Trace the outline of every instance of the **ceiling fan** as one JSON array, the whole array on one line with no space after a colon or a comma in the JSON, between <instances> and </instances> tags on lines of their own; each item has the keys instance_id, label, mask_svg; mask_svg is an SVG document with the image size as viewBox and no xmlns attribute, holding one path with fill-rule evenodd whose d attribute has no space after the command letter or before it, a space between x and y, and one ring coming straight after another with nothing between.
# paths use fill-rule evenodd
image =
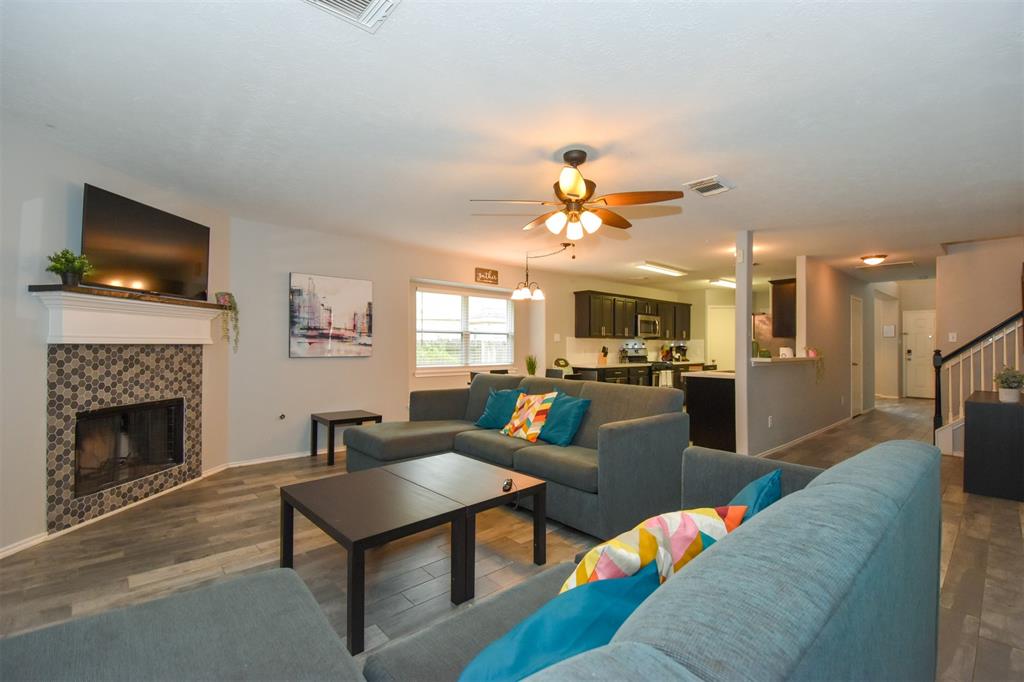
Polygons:
<instances>
[{"instance_id":1,"label":"ceiling fan","mask_svg":"<svg viewBox=\"0 0 1024 682\"><path fill-rule=\"evenodd\" d=\"M594 197L597 184L584 178L578 167L586 161L587 155L585 150L573 149L562 154L565 165L553 187L557 201L476 199L470 201L480 201L551 206L559 207L540 216L524 226L522 230L531 230L543 224L552 234L557 235L566 230L566 238L574 241L582 238L586 234L593 234L603 225L623 229L631 228L631 224L626 218L605 207L648 204L678 199L684 196L682 191L643 191L623 192Z\"/></svg>"}]
</instances>

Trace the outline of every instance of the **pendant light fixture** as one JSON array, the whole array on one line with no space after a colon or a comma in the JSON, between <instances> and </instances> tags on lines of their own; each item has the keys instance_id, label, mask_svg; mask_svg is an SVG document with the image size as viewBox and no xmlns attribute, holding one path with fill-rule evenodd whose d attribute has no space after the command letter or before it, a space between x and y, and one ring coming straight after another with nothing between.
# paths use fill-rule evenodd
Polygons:
<instances>
[{"instance_id":1,"label":"pendant light fixture","mask_svg":"<svg viewBox=\"0 0 1024 682\"><path fill-rule=\"evenodd\" d=\"M509 298L515 301L523 300L542 301L546 299L542 289L538 283L530 280L529 269L529 259L534 259L547 257L559 254L570 248L574 248L574 244L570 242L563 242L558 250L548 253L532 256L527 253L526 260L524 281L519 282ZM571 257L575 260L575 254ZM579 227L578 221L575 226Z\"/></svg>"}]
</instances>

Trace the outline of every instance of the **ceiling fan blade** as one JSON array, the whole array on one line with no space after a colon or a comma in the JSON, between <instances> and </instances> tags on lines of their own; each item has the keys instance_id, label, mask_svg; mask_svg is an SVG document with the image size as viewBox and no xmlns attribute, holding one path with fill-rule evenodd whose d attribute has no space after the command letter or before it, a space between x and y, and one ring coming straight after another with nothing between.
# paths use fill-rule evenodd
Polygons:
<instances>
[{"instance_id":1,"label":"ceiling fan blade","mask_svg":"<svg viewBox=\"0 0 1024 682\"><path fill-rule=\"evenodd\" d=\"M596 203L608 206L621 206L654 203L678 199L683 197L683 191L634 191L609 194L590 201L589 203Z\"/></svg>"},{"instance_id":2,"label":"ceiling fan blade","mask_svg":"<svg viewBox=\"0 0 1024 682\"><path fill-rule=\"evenodd\" d=\"M612 227L624 229L631 227L631 223L622 216L610 210L602 208L595 207L588 210L590 210L601 218L603 224Z\"/></svg>"},{"instance_id":3,"label":"ceiling fan blade","mask_svg":"<svg viewBox=\"0 0 1024 682\"><path fill-rule=\"evenodd\" d=\"M561 202L557 202L537 200L523 200L501 199L470 199L471 202L492 202L516 204L544 205L551 206L562 206Z\"/></svg>"},{"instance_id":4,"label":"ceiling fan blade","mask_svg":"<svg viewBox=\"0 0 1024 682\"><path fill-rule=\"evenodd\" d=\"M524 231L528 231L545 224L545 222L548 218L556 213L560 212L560 209L542 215L538 217L532 221L522 228Z\"/></svg>"}]
</instances>

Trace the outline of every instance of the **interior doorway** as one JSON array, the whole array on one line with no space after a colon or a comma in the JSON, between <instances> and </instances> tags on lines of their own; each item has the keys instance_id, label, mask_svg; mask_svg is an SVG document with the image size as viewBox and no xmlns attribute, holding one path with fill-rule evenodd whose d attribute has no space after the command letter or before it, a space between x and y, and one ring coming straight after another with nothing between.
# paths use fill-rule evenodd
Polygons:
<instances>
[{"instance_id":1,"label":"interior doorway","mask_svg":"<svg viewBox=\"0 0 1024 682\"><path fill-rule=\"evenodd\" d=\"M910 397L934 399L934 370L932 364L932 355L935 348L935 310L930 310L903 311L904 378L905 396Z\"/></svg>"},{"instance_id":2,"label":"interior doorway","mask_svg":"<svg viewBox=\"0 0 1024 682\"><path fill-rule=\"evenodd\" d=\"M718 370L729 371L735 371L735 353L736 333L735 306L725 306L711 305L707 307L706 326L706 345L705 361L717 365Z\"/></svg>"},{"instance_id":3,"label":"interior doorway","mask_svg":"<svg viewBox=\"0 0 1024 682\"><path fill-rule=\"evenodd\" d=\"M850 402L851 416L855 417L863 413L863 302L861 298L851 295L850 317L851 349L851 397Z\"/></svg>"}]
</instances>

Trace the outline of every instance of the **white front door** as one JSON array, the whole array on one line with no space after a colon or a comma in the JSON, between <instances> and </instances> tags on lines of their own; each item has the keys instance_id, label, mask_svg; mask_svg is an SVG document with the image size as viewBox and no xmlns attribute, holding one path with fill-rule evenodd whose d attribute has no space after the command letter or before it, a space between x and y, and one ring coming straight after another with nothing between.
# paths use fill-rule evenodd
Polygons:
<instances>
[{"instance_id":1,"label":"white front door","mask_svg":"<svg viewBox=\"0 0 1024 682\"><path fill-rule=\"evenodd\" d=\"M861 298L851 296L851 416L860 415L863 411L863 303Z\"/></svg>"},{"instance_id":2,"label":"white front door","mask_svg":"<svg viewBox=\"0 0 1024 682\"><path fill-rule=\"evenodd\" d=\"M735 349L736 333L735 306L707 306L707 332L705 362L716 364L719 370L735 371Z\"/></svg>"},{"instance_id":3,"label":"white front door","mask_svg":"<svg viewBox=\"0 0 1024 682\"><path fill-rule=\"evenodd\" d=\"M909 397L913 397L934 399L934 369L932 365L932 357L935 346L935 311L931 310L903 311L903 338L904 394Z\"/></svg>"}]
</instances>

